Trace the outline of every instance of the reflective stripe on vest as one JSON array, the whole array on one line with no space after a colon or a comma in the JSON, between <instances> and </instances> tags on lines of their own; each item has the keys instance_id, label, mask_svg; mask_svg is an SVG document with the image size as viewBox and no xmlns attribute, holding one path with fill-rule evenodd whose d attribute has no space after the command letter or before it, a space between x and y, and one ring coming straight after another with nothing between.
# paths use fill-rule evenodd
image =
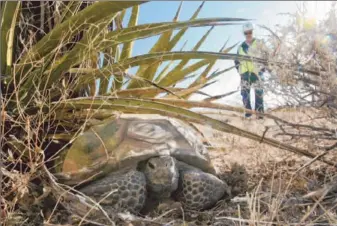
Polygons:
<instances>
[{"instance_id":1,"label":"reflective stripe on vest","mask_svg":"<svg viewBox=\"0 0 337 226\"><path fill-rule=\"evenodd\" d=\"M253 62L249 61L240 61L239 72L240 74L244 74L246 72L252 72L256 74L258 74L258 72ZM252 48L256 48L256 40L254 40L252 44L249 46L248 50L248 54L243 51L242 45L240 46L238 54L246 56L252 56L250 49Z\"/></svg>"}]
</instances>

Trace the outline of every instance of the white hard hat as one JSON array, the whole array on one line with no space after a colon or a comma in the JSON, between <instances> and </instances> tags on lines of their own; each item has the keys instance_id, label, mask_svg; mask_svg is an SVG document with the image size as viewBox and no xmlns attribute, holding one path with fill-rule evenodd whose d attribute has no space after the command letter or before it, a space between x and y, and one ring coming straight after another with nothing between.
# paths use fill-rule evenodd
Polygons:
<instances>
[{"instance_id":1,"label":"white hard hat","mask_svg":"<svg viewBox=\"0 0 337 226\"><path fill-rule=\"evenodd\" d=\"M254 27L252 23L250 22L248 22L244 24L243 27L243 32L249 31L254 29Z\"/></svg>"}]
</instances>

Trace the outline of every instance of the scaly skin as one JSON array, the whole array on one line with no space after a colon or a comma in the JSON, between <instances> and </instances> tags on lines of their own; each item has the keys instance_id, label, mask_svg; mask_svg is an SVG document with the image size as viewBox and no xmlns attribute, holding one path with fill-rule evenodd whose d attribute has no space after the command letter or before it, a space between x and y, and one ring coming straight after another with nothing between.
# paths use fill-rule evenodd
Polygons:
<instances>
[{"instance_id":1,"label":"scaly skin","mask_svg":"<svg viewBox=\"0 0 337 226\"><path fill-rule=\"evenodd\" d=\"M111 209L120 210L127 210L136 213L140 212L145 206L148 195L159 200L167 198L173 195L173 198L182 203L186 209L201 210L209 208L216 204L224 195L228 190L227 184L215 176L183 163L176 164L178 161L169 156L156 157L151 158L146 162L145 166L140 169L142 171L132 170L125 172L115 172L84 187L80 191L94 199L104 207L108 213Z\"/></svg>"}]
</instances>

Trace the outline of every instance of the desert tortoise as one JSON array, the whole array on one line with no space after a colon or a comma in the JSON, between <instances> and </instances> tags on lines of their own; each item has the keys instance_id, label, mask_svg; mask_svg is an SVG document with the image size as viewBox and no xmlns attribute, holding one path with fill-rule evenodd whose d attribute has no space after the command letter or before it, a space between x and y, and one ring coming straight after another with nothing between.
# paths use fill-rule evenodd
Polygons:
<instances>
[{"instance_id":1,"label":"desert tortoise","mask_svg":"<svg viewBox=\"0 0 337 226\"><path fill-rule=\"evenodd\" d=\"M171 198L182 203L185 208L200 210L210 208L229 191L227 184L217 177L207 151L202 143L201 138L194 128L178 120L157 115L123 115L117 119L93 126L78 137L66 153L59 168L59 173L55 174L60 181L69 185L74 185L86 180L85 186L80 186L78 190L100 203L103 209L119 208L138 213L144 206L149 196L156 199Z\"/></svg>"}]
</instances>

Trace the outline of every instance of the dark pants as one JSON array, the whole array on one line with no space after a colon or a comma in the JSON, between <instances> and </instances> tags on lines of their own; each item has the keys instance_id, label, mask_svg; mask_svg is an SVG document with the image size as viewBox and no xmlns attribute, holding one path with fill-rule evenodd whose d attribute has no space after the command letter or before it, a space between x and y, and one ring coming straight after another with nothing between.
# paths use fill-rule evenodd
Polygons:
<instances>
[{"instance_id":1,"label":"dark pants","mask_svg":"<svg viewBox=\"0 0 337 226\"><path fill-rule=\"evenodd\" d=\"M263 81L262 72L259 73L260 80L258 77L255 73L251 73L247 72L241 75L241 94L244 106L247 109L252 110L250 99L250 93L251 87L254 83L255 84L259 85L255 88L255 110L262 113L264 112L263 96L264 92L262 86L261 88L261 84L258 84L259 80ZM245 117L249 117L253 114L249 113L245 113Z\"/></svg>"}]
</instances>

